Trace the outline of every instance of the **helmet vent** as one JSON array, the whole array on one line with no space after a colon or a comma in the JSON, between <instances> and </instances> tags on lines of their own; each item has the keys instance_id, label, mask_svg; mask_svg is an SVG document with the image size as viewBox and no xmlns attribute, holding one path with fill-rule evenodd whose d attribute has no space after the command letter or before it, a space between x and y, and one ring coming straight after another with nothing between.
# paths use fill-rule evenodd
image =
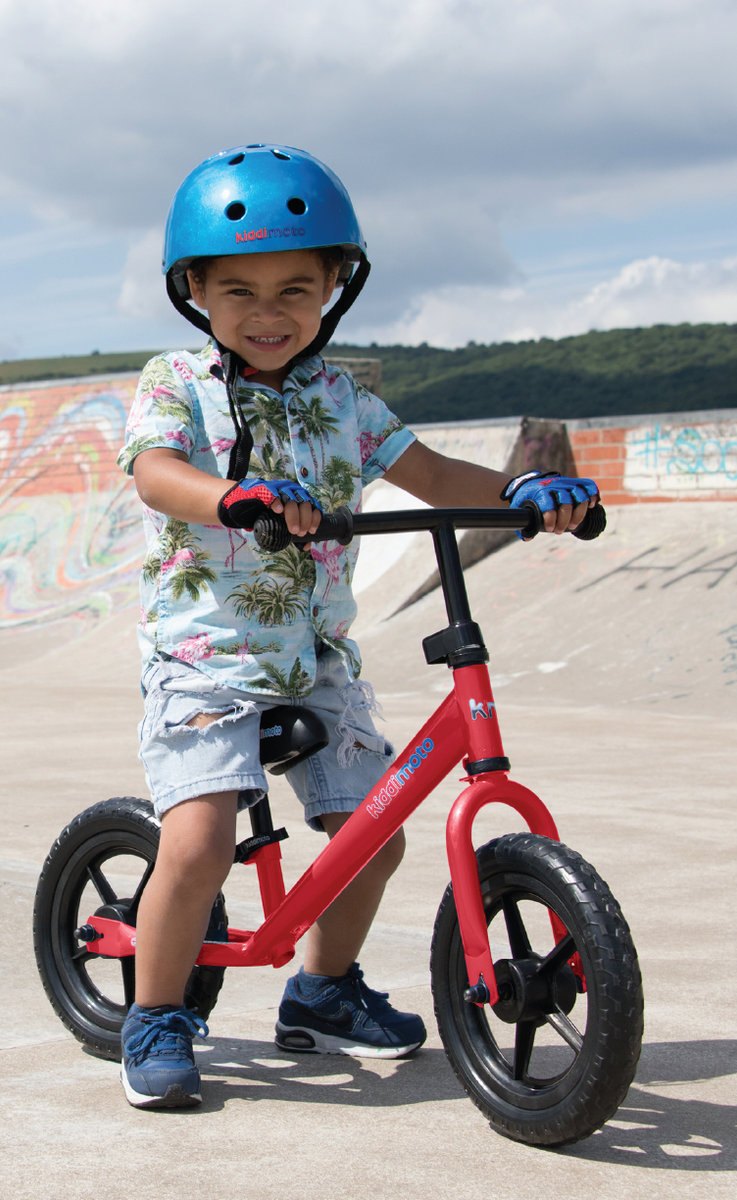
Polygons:
<instances>
[{"instance_id":1,"label":"helmet vent","mask_svg":"<svg viewBox=\"0 0 737 1200\"><path fill-rule=\"evenodd\" d=\"M278 159L286 161L290 160L291 156L282 152L276 150L272 150L272 154Z\"/></svg>"},{"instance_id":2,"label":"helmet vent","mask_svg":"<svg viewBox=\"0 0 737 1200\"><path fill-rule=\"evenodd\" d=\"M264 144L260 143L255 143L257 144L250 144L246 146L246 149L248 149L263 148Z\"/></svg>"},{"instance_id":3,"label":"helmet vent","mask_svg":"<svg viewBox=\"0 0 737 1200\"><path fill-rule=\"evenodd\" d=\"M244 161L245 155L244 153L239 153L229 161L229 165L237 165Z\"/></svg>"},{"instance_id":4,"label":"helmet vent","mask_svg":"<svg viewBox=\"0 0 737 1200\"><path fill-rule=\"evenodd\" d=\"M292 197L287 202L287 209L293 214L298 216L302 215L306 212L307 206L305 202L300 198L296 197Z\"/></svg>"},{"instance_id":5,"label":"helmet vent","mask_svg":"<svg viewBox=\"0 0 737 1200\"><path fill-rule=\"evenodd\" d=\"M240 202L232 202L225 210L225 215L232 221L239 221L246 215L246 207Z\"/></svg>"}]
</instances>

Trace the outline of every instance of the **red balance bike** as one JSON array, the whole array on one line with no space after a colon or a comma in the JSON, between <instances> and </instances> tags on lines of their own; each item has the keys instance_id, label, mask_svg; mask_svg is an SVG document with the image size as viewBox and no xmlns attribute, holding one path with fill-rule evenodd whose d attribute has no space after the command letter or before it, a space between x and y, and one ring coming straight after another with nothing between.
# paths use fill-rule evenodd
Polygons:
<instances>
[{"instance_id":1,"label":"red balance bike","mask_svg":"<svg viewBox=\"0 0 737 1200\"><path fill-rule=\"evenodd\" d=\"M465 771L464 788L447 815L447 850L451 880L441 901L433 932L430 968L436 1018L447 1056L462 1086L499 1133L532 1145L560 1146L589 1136L617 1111L634 1076L641 1046L643 1001L640 972L629 928L611 891L590 865L560 842L553 818L536 794L510 779L486 664L488 657L479 627L471 618L455 528L514 528L532 537L540 528L540 513L532 506L523 510L445 509L354 515L346 509L325 516L313 540L347 543L356 535L425 530L432 532L449 625L423 641L426 661L453 669L453 689L344 826L286 895L279 846L287 831L274 830L267 799L250 810L253 834L237 846L235 861L256 865L265 919L255 932L228 928L222 894L214 905L209 930L188 983L186 1003L206 1018L214 1006L226 967L270 964L280 968L293 957L297 940L460 761ZM96 804L75 818L54 843L39 880L33 921L37 962L47 995L63 1023L95 1053L119 1060L121 1026L134 995L136 910L156 857L160 828L148 801L123 797ZM324 727L310 710L280 705L265 713L261 756L270 771L280 774L327 743ZM530 831L502 836L474 850L472 832L475 815L489 803L513 808ZM268 514L258 520L255 537L268 550L284 549L291 539L281 518ZM590 510L577 533L585 539L599 535L606 521L601 506ZM123 877L133 885L121 896L112 881Z\"/></svg>"}]
</instances>

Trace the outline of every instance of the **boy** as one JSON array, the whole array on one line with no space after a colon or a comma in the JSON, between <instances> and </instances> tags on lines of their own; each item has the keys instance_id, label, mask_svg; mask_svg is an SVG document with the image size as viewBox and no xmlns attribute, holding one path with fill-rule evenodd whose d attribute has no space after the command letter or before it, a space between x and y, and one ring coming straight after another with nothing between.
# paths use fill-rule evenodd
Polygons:
<instances>
[{"instance_id":1,"label":"boy","mask_svg":"<svg viewBox=\"0 0 737 1200\"><path fill-rule=\"evenodd\" d=\"M164 263L168 292L178 311L213 337L201 354L174 353L152 360L142 374L120 462L133 475L143 504L148 550L142 573L141 637L145 715L141 728L141 753L162 831L157 863L141 901L137 920L136 999L123 1027L123 1083L129 1103L141 1107L176 1107L200 1102L200 1082L192 1051L192 1037L205 1024L182 1005L185 984L204 937L211 907L233 861L236 811L258 801L267 787L259 759L259 719L265 707L291 701L312 705L330 729L330 746L288 773L310 826L333 837L392 761L392 751L371 722L372 689L361 681L358 648L347 636L355 611L350 586L357 550L330 544L275 554L260 552L249 530L265 504L284 515L290 531L303 537L317 530L322 508L361 507L361 485L381 476L432 505L492 506L533 496L543 510L548 532L576 527L598 495L592 481L505 475L441 456L424 447L376 398L318 356L369 275L364 241L346 189L322 163L293 148L259 145L229 151L201 164L179 188L168 217ZM305 966L287 984L277 1023L277 1044L285 1048L391 1057L409 1053L426 1039L421 1017L399 1012L365 984L356 960L389 879L402 858L405 838L401 829L318 920L307 936ZM343 296L325 317L321 311L341 284Z\"/></svg>"}]
</instances>

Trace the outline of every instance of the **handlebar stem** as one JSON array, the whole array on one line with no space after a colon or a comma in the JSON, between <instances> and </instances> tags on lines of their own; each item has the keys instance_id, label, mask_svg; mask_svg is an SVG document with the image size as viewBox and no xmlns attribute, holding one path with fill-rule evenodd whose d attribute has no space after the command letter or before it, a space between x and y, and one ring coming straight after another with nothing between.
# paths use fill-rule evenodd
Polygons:
<instances>
[{"instance_id":1,"label":"handlebar stem","mask_svg":"<svg viewBox=\"0 0 737 1200\"><path fill-rule=\"evenodd\" d=\"M433 536L439 575L449 621L452 625L472 620L455 530L452 524L445 523L433 531Z\"/></svg>"}]
</instances>

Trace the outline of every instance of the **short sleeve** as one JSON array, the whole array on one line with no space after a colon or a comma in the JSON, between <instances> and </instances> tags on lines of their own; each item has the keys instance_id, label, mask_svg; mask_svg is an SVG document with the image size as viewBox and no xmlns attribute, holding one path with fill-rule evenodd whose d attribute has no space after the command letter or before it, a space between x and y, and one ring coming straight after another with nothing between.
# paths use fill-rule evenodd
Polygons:
<instances>
[{"instance_id":1,"label":"short sleeve","mask_svg":"<svg viewBox=\"0 0 737 1200\"><path fill-rule=\"evenodd\" d=\"M117 463L129 476L133 471L133 463L138 454L153 448L164 448L183 451L191 456L195 438L193 403L184 379L167 356L151 359L142 372L126 426L126 441L118 456Z\"/></svg>"},{"instance_id":2,"label":"short sleeve","mask_svg":"<svg viewBox=\"0 0 737 1200\"><path fill-rule=\"evenodd\" d=\"M382 476L401 456L416 439L415 435L389 410L383 402L360 384L356 384L356 399L363 486L367 485Z\"/></svg>"}]
</instances>

